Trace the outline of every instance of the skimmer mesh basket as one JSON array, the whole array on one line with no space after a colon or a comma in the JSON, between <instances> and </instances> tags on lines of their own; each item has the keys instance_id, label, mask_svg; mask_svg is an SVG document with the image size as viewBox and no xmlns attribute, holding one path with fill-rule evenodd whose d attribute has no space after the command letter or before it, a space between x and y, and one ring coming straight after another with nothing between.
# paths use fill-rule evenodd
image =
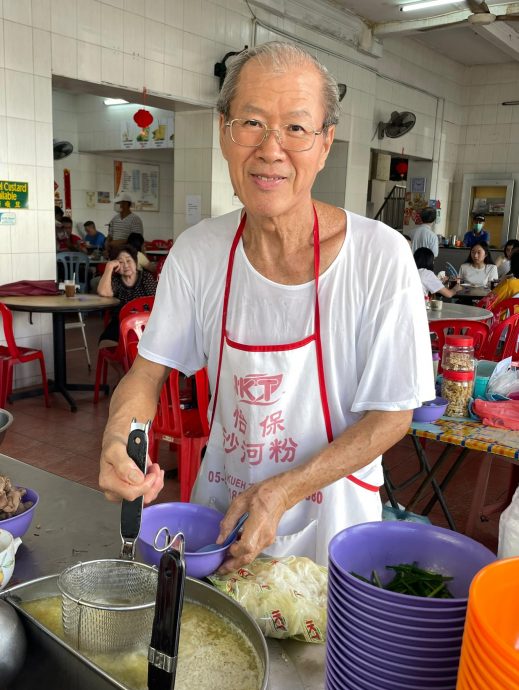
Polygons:
<instances>
[{"instance_id":1,"label":"skimmer mesh basket","mask_svg":"<svg viewBox=\"0 0 519 690\"><path fill-rule=\"evenodd\" d=\"M57 582L62 596L62 618L66 640L81 652L104 653L135 649L149 644L153 621L157 582L157 570L144 564L118 559L105 559L76 564L62 572Z\"/></svg>"}]
</instances>

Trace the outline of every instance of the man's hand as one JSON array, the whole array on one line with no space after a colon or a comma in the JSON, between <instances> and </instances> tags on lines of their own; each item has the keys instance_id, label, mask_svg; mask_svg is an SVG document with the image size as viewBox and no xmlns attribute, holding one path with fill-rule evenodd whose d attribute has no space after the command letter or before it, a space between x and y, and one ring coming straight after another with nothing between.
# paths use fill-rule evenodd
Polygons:
<instances>
[{"instance_id":1,"label":"man's hand","mask_svg":"<svg viewBox=\"0 0 519 690\"><path fill-rule=\"evenodd\" d=\"M216 542L221 544L232 530L243 513L248 512L249 516L244 526L241 538L230 547L228 558L219 570L220 574L230 572L253 561L264 548L271 545L275 539L278 525L282 516L289 507L288 498L284 489L274 477L249 488L234 499L221 523L220 534Z\"/></svg>"},{"instance_id":2,"label":"man's hand","mask_svg":"<svg viewBox=\"0 0 519 690\"><path fill-rule=\"evenodd\" d=\"M133 500L142 495L146 504L154 500L164 486L164 472L157 463L148 463L146 476L141 472L133 460L127 455L126 448L127 439L113 435L105 438L102 451L100 465L99 485L104 492L107 499L113 501L118 501L122 499Z\"/></svg>"}]
</instances>

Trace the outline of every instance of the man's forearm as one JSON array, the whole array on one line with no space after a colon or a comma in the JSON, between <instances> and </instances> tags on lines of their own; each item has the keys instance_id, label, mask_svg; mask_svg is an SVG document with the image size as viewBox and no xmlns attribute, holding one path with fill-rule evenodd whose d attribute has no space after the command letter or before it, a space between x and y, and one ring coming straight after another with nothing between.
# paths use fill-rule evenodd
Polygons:
<instances>
[{"instance_id":1,"label":"man's forearm","mask_svg":"<svg viewBox=\"0 0 519 690\"><path fill-rule=\"evenodd\" d=\"M275 480L282 485L288 497L290 507L322 488L363 468L399 441L405 434L411 422L412 411L389 412L369 411L360 420L346 430L335 440L305 464L276 477Z\"/></svg>"}]
</instances>

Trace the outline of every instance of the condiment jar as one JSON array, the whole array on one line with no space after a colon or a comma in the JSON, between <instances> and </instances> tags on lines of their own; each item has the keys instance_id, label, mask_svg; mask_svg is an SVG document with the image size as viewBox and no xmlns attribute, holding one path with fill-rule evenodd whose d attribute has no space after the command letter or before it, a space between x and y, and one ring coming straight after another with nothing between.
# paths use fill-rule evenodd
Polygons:
<instances>
[{"instance_id":1,"label":"condiment jar","mask_svg":"<svg viewBox=\"0 0 519 690\"><path fill-rule=\"evenodd\" d=\"M474 373L475 368L474 347L474 341L471 336L463 335L447 335L445 339L445 343L442 354L442 369L445 371L462 371Z\"/></svg>"},{"instance_id":2,"label":"condiment jar","mask_svg":"<svg viewBox=\"0 0 519 690\"><path fill-rule=\"evenodd\" d=\"M444 370L442 384L442 396L448 400L448 404L444 415L450 417L469 417L469 410L468 406L473 394L474 378L474 371L454 371Z\"/></svg>"}]
</instances>

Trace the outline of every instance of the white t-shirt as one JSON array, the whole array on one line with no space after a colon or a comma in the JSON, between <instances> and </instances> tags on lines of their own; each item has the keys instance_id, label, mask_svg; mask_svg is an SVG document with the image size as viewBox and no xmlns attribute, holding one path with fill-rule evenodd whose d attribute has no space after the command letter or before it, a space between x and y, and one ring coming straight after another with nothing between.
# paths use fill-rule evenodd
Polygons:
<instances>
[{"instance_id":1,"label":"white t-shirt","mask_svg":"<svg viewBox=\"0 0 519 690\"><path fill-rule=\"evenodd\" d=\"M417 408L423 401L435 398L429 331L418 273L405 239L398 233L381 223L347 212L347 237L336 259L320 277L319 296L324 367L333 431L335 436L359 419L360 414L368 410L396 411ZM162 271L151 316L139 345L139 355L190 375L207 364L211 390L215 389L219 353L224 286L230 248L240 220L240 209L221 217L204 220L181 235L168 255ZM235 257L227 324L230 339L248 344L280 344L299 340L313 332L314 302L314 281L300 285L283 285L272 282L257 272L249 262L240 241Z\"/></svg>"},{"instance_id":2,"label":"white t-shirt","mask_svg":"<svg viewBox=\"0 0 519 690\"><path fill-rule=\"evenodd\" d=\"M430 249L436 258L438 256L439 248L439 242L438 237L431 228L429 224L424 223L413 230L411 240L411 247L413 254L419 248L424 247Z\"/></svg>"},{"instance_id":3,"label":"white t-shirt","mask_svg":"<svg viewBox=\"0 0 519 690\"><path fill-rule=\"evenodd\" d=\"M424 296L430 293L435 293L444 287L444 286L440 279L435 275L433 271L423 268L418 269L420 277Z\"/></svg>"},{"instance_id":4,"label":"white t-shirt","mask_svg":"<svg viewBox=\"0 0 519 690\"><path fill-rule=\"evenodd\" d=\"M509 273L511 267L510 260L505 258L502 262L498 267L498 278L500 279Z\"/></svg>"},{"instance_id":5,"label":"white t-shirt","mask_svg":"<svg viewBox=\"0 0 519 690\"><path fill-rule=\"evenodd\" d=\"M460 268L459 274L461 283L468 283L473 286L484 287L488 287L490 282L494 280L498 280L498 274L497 267L493 264L486 264L480 269L475 268L471 263L463 263Z\"/></svg>"}]
</instances>

